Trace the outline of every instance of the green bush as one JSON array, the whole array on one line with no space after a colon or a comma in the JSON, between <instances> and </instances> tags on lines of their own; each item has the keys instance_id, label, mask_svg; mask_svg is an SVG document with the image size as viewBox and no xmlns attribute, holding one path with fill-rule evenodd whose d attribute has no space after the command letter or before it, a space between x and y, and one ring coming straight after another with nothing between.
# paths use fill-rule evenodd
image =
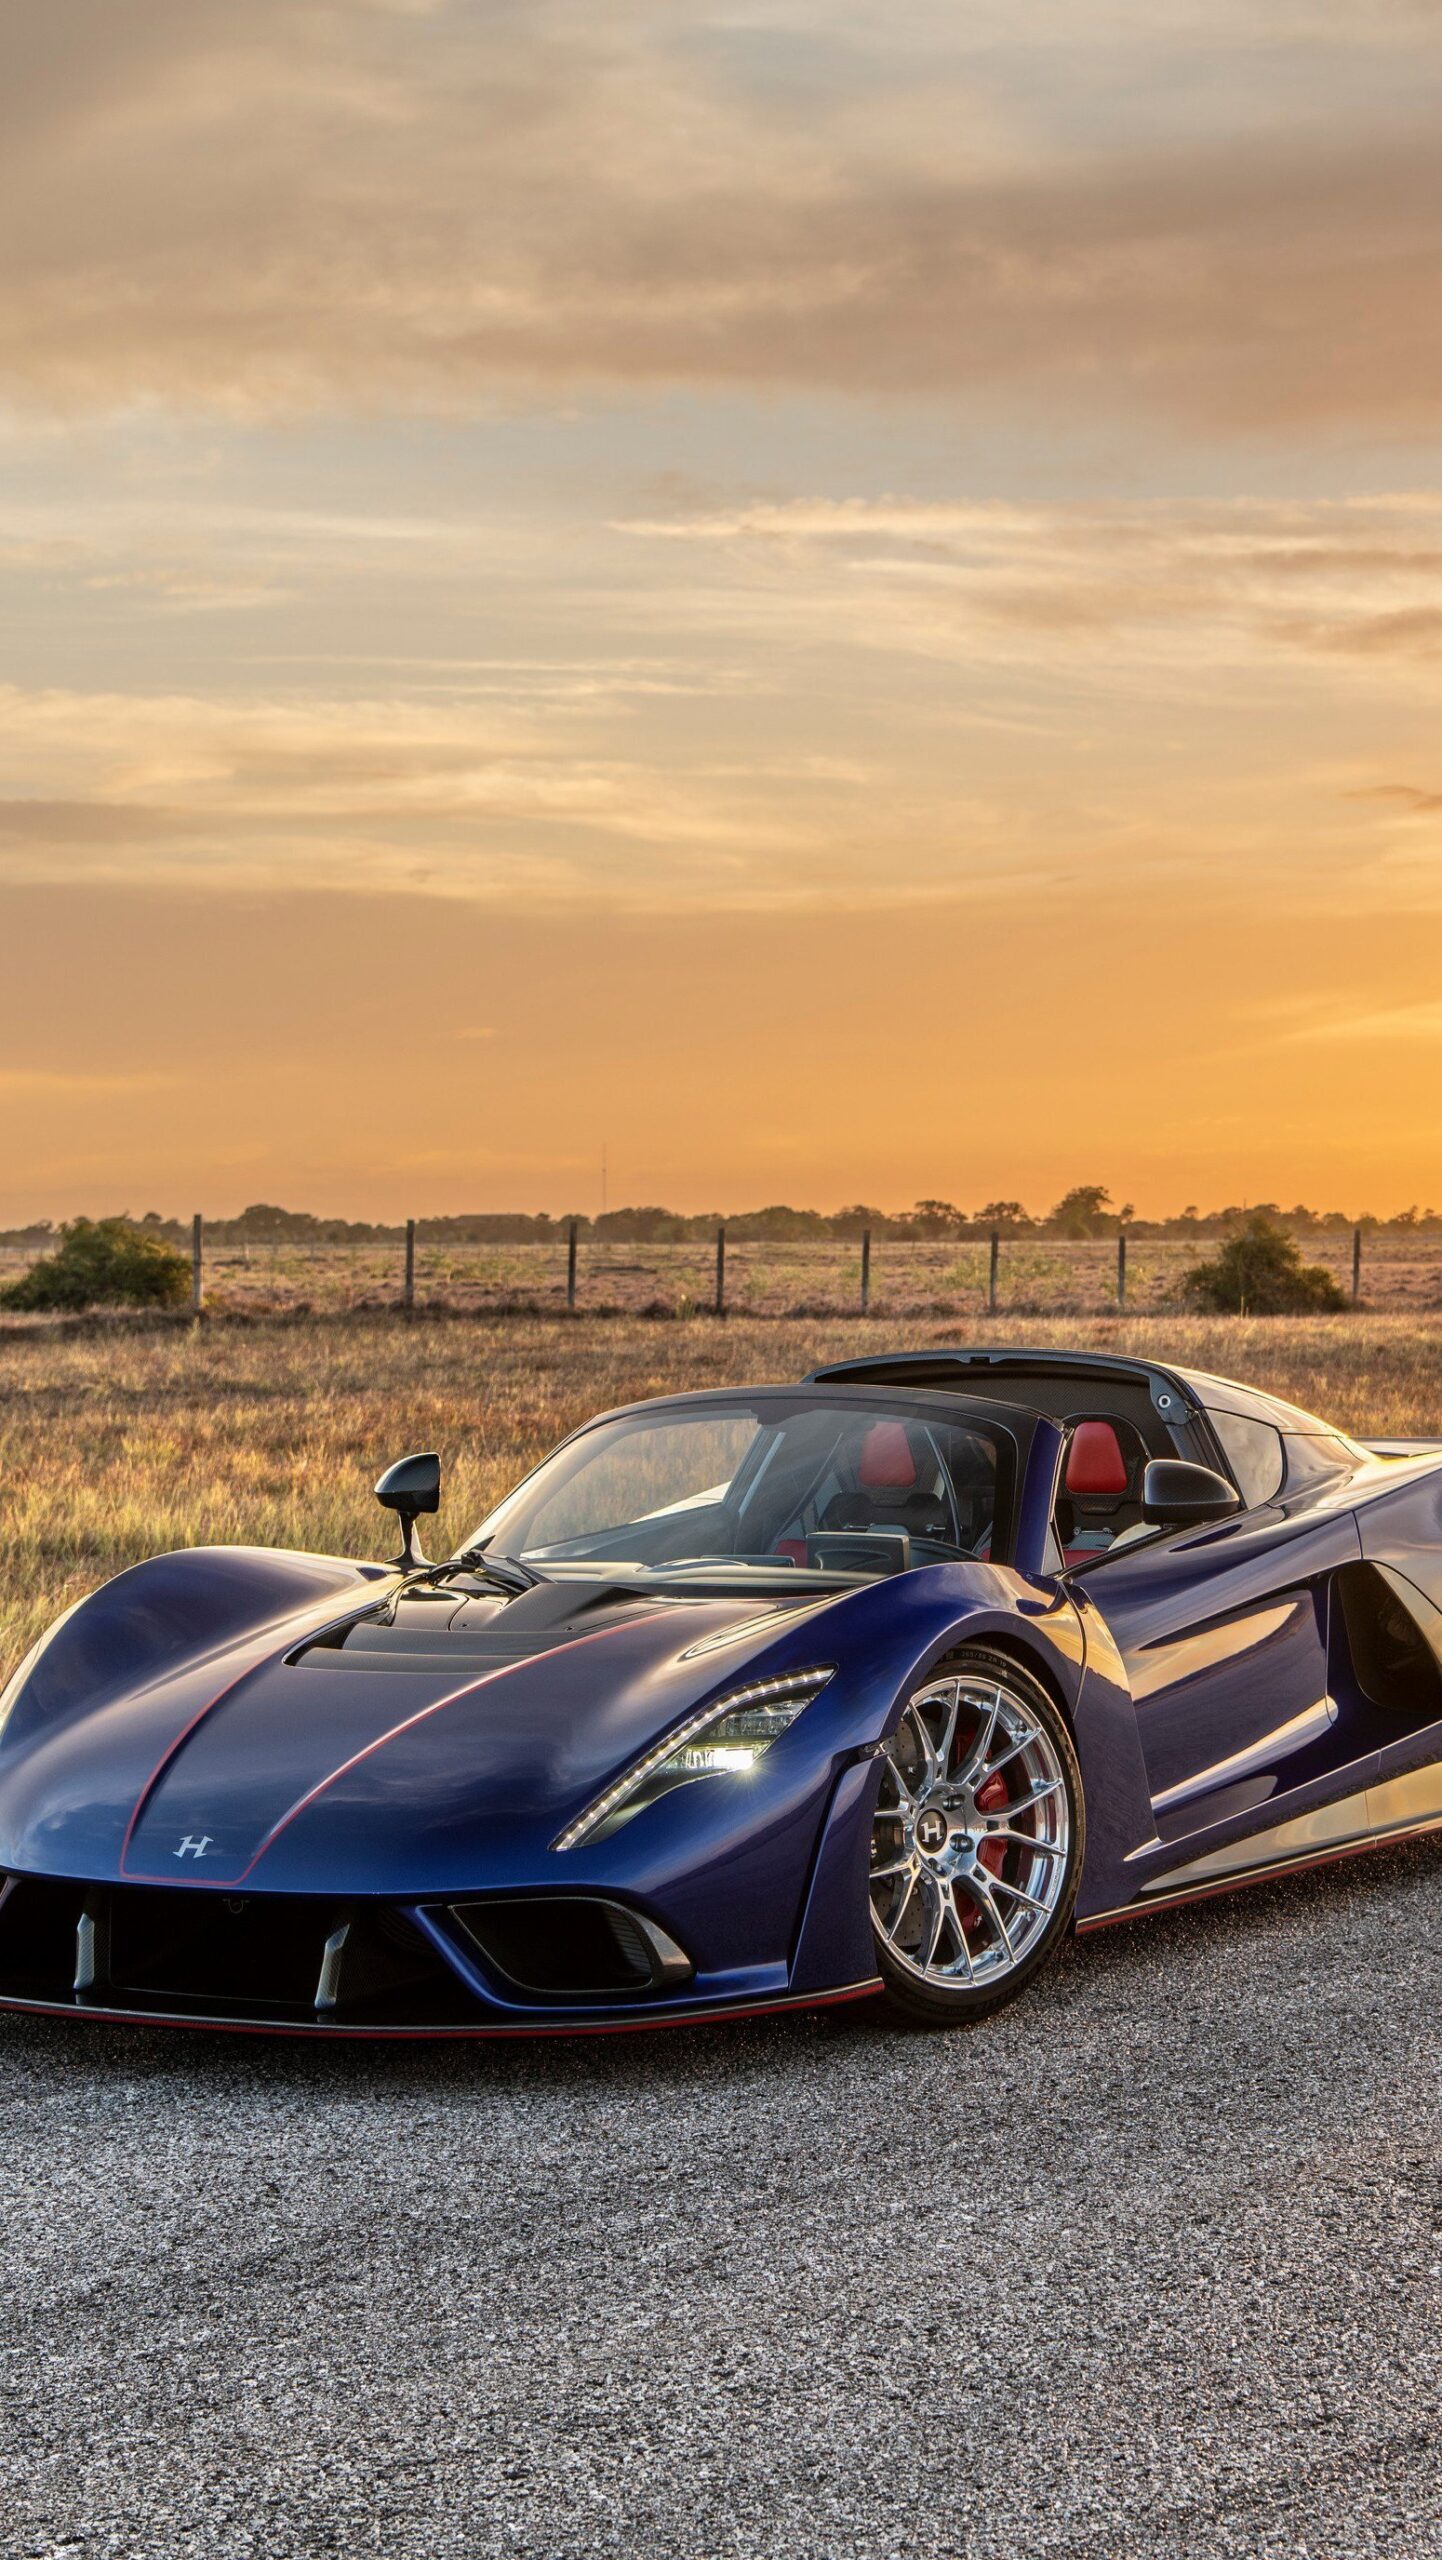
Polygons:
<instances>
[{"instance_id":1,"label":"green bush","mask_svg":"<svg viewBox=\"0 0 1442 2560\"><path fill-rule=\"evenodd\" d=\"M1333 1312L1346 1309L1348 1301L1336 1279L1323 1266L1303 1264L1295 1237L1265 1213L1254 1213L1212 1260L1193 1266L1183 1277L1179 1288L1184 1302L1198 1312L1258 1315Z\"/></svg>"},{"instance_id":2,"label":"green bush","mask_svg":"<svg viewBox=\"0 0 1442 2560\"><path fill-rule=\"evenodd\" d=\"M98 1220L79 1218L62 1227L57 1248L0 1293L0 1305L27 1312L83 1309L99 1305L166 1306L184 1303L190 1289L190 1267L186 1257L165 1238L142 1230L122 1215Z\"/></svg>"}]
</instances>

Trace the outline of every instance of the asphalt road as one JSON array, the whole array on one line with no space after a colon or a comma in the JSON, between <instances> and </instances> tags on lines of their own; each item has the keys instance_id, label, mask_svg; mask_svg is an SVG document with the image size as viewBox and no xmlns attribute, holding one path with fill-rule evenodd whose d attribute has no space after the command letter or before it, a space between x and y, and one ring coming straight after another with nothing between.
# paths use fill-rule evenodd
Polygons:
<instances>
[{"instance_id":1,"label":"asphalt road","mask_svg":"<svg viewBox=\"0 0 1442 2560\"><path fill-rule=\"evenodd\" d=\"M1100 2560L1442 2553L1442 1846L1429 1842L1083 1942L1027 2002L967 2037L910 2036L859 2013L591 2043L367 2051L0 2020L0 2551L9 2554L238 2555L706 2555L965 2555Z\"/></svg>"}]
</instances>

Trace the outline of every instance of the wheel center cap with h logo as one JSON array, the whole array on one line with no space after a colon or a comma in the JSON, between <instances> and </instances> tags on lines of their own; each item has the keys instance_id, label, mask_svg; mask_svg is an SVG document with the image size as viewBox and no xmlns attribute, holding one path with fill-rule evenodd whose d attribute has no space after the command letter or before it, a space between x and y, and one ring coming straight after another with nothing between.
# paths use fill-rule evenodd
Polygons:
<instances>
[{"instance_id":1,"label":"wheel center cap with h logo","mask_svg":"<svg viewBox=\"0 0 1442 2560\"><path fill-rule=\"evenodd\" d=\"M934 1854L945 1846L949 1833L949 1827L944 1814L934 1808L926 1808L918 1818L915 1829L915 1836L919 1848L926 1854Z\"/></svg>"}]
</instances>

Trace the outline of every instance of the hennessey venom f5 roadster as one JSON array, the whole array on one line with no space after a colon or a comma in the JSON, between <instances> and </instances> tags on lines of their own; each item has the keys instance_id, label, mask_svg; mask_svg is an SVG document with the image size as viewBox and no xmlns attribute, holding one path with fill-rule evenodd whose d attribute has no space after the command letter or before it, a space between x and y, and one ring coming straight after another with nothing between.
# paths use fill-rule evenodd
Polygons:
<instances>
[{"instance_id":1,"label":"hennessey venom f5 roadster","mask_svg":"<svg viewBox=\"0 0 1442 2560\"><path fill-rule=\"evenodd\" d=\"M80 2015L320 2032L486 2034L629 2027L878 1995L917 2023L970 2022L1023 1988L1063 1936L1442 1824L1442 1442L1361 1443L1274 1398L1186 1370L1101 1354L962 1349L853 1361L791 1385L663 1397L603 1417L570 1436L442 1563L421 1555L415 1524L440 1503L436 1457L402 1459L376 1489L405 1524L402 1556L388 1564L246 1548L194 1548L135 1566L71 1609L36 1647L0 1698L0 2004Z\"/></svg>"}]
</instances>

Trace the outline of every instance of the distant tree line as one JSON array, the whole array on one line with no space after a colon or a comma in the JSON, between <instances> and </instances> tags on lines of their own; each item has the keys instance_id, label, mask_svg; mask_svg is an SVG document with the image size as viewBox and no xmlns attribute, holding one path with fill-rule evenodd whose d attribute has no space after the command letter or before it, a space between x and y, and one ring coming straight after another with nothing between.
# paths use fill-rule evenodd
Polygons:
<instances>
[{"instance_id":1,"label":"distant tree line","mask_svg":"<svg viewBox=\"0 0 1442 2560\"><path fill-rule=\"evenodd\" d=\"M681 1242L709 1238L723 1221L733 1238L800 1242L858 1238L868 1227L875 1237L909 1242L980 1238L994 1232L1083 1242L1118 1235L1183 1239L1236 1235L1258 1215L1290 1234L1343 1233L1355 1227L1391 1234L1442 1234L1442 1211L1413 1206L1390 1217L1269 1202L1230 1205L1202 1212L1191 1204L1169 1219L1139 1219L1129 1203L1115 1204L1104 1185L1074 1185L1047 1213L1033 1213L1019 1200L993 1200L969 1210L942 1199L926 1199L901 1212L859 1202L828 1212L776 1204L741 1212L682 1213L657 1205L625 1206L593 1216L582 1213L477 1212L417 1219L419 1242L485 1244L543 1242L564 1236L573 1217L582 1238L629 1243ZM235 1217L207 1219L207 1236L213 1244L389 1244L402 1239L404 1224L333 1218L259 1202ZM39 1220L0 1232L0 1245L42 1251L60 1235L57 1223ZM189 1240L189 1222L150 1211L126 1223L179 1246Z\"/></svg>"},{"instance_id":2,"label":"distant tree line","mask_svg":"<svg viewBox=\"0 0 1442 2560\"><path fill-rule=\"evenodd\" d=\"M1385 1219L1372 1214L1266 1202L1231 1205L1203 1212L1191 1205L1168 1219L1138 1219L1130 1203L1115 1204L1105 1185L1072 1186L1046 1213L1034 1213L1018 1200L993 1200L969 1209L942 1199L925 1199L900 1212L856 1202L829 1213L777 1204L741 1212L680 1213L660 1206L626 1206L594 1216L575 1212L575 1224L582 1239L641 1244L703 1240L723 1221L732 1239L801 1242L857 1238L868 1227L877 1240L933 1241L979 1239L992 1233L1081 1241L1125 1233L1136 1238L1223 1239L1240 1234L1257 1215L1293 1236L1364 1230L1402 1236L1442 1234L1442 1211L1414 1206ZM259 1202L232 1219L207 1219L207 1236L214 1245L393 1244L403 1238L404 1224L329 1218ZM494 1244L555 1241L565 1237L572 1213L487 1212L417 1219L417 1236L421 1243ZM61 1231L55 1222L43 1220L0 1232L0 1245L43 1253L57 1241ZM126 1224L179 1247L189 1243L189 1222L150 1211Z\"/></svg>"}]
</instances>

